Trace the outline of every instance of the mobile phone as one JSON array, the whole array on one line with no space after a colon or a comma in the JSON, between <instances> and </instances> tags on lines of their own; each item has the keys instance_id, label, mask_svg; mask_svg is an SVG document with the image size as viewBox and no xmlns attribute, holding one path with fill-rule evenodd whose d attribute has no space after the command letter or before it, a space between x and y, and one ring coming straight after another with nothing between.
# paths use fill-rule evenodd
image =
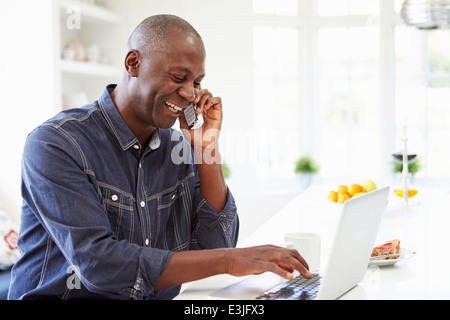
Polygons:
<instances>
[{"instance_id":1,"label":"mobile phone","mask_svg":"<svg viewBox=\"0 0 450 320\"><path fill-rule=\"evenodd\" d=\"M184 111L185 117L187 121L189 128L195 130L200 128L203 124L203 116L200 114L198 117L195 113L195 111L197 107L192 102Z\"/></svg>"}]
</instances>

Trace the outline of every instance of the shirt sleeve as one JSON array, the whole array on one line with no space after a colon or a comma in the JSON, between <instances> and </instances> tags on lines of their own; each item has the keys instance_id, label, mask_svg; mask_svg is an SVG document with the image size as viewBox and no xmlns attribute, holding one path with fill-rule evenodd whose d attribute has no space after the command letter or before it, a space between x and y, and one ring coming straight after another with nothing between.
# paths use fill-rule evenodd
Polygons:
<instances>
[{"instance_id":1,"label":"shirt sleeve","mask_svg":"<svg viewBox=\"0 0 450 320\"><path fill-rule=\"evenodd\" d=\"M56 255L62 254L69 265L76 266L77 275L88 291L103 294L124 296L137 299L152 297L158 279L167 266L173 253L169 251L143 247L126 241L119 241L112 230L106 214L98 196L98 191L94 185L95 176L89 169L85 155L74 140L60 129L50 126L44 126L35 130L27 139L22 162L22 195L27 206L57 246L51 254ZM40 229L36 226L29 226L30 231ZM65 273L64 266L61 267L60 273Z\"/></svg>"},{"instance_id":2,"label":"shirt sleeve","mask_svg":"<svg viewBox=\"0 0 450 320\"><path fill-rule=\"evenodd\" d=\"M227 200L225 206L221 212L217 213L204 198L200 190L200 186L198 181L195 193L196 198L195 205L196 216L197 218L195 222L191 249L203 249L226 248L231 248L236 246L238 240L239 228L239 220L237 212L237 207L233 196L230 190L227 188Z\"/></svg>"}]
</instances>

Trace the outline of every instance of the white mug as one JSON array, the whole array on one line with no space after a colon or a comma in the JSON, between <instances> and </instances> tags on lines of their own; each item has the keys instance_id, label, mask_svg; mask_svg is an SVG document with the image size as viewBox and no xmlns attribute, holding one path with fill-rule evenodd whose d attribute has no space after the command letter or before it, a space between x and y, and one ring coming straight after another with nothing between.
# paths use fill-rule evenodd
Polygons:
<instances>
[{"instance_id":1,"label":"white mug","mask_svg":"<svg viewBox=\"0 0 450 320\"><path fill-rule=\"evenodd\" d=\"M292 249L296 249L300 254L306 261L309 267L310 272L318 272L320 268L321 244L320 239L320 235L315 233L307 232L296 232L294 233L289 233L285 235L286 247Z\"/></svg>"}]
</instances>

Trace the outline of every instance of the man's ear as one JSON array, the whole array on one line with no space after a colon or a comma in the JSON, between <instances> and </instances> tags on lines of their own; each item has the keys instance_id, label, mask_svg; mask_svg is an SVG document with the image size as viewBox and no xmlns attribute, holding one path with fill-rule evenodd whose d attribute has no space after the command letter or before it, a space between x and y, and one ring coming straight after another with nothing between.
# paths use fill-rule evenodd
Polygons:
<instances>
[{"instance_id":1,"label":"man's ear","mask_svg":"<svg viewBox=\"0 0 450 320\"><path fill-rule=\"evenodd\" d=\"M138 51L133 49L127 53L125 60L125 66L126 70L131 77L137 77L140 64L140 55Z\"/></svg>"}]
</instances>

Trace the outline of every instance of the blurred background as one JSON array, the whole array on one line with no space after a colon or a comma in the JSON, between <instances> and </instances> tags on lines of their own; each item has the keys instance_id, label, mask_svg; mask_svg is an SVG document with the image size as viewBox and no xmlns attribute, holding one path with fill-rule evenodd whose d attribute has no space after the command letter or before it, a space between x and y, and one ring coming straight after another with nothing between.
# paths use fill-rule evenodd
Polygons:
<instances>
[{"instance_id":1,"label":"blurred background","mask_svg":"<svg viewBox=\"0 0 450 320\"><path fill-rule=\"evenodd\" d=\"M225 116L221 141L221 148L229 185L238 201L244 234L250 232L311 184L348 184L370 179L380 185L401 183L399 168L394 165L392 154L402 150L402 137L407 135L409 152L418 155L413 170L415 184L448 184L450 177L450 125L450 31L445 27L407 25L401 17L402 0L101 0L79 1L49 0L6 0L0 2L0 29L2 45L0 52L0 135L1 143L0 178L0 204L6 212L18 220L20 213L20 161L25 138L33 128L63 109L77 107L97 99L107 84L117 83L122 72L127 40L133 29L147 16L163 13L176 14L190 22L203 37L207 51L207 75L202 86L223 99Z\"/></svg>"}]
</instances>

